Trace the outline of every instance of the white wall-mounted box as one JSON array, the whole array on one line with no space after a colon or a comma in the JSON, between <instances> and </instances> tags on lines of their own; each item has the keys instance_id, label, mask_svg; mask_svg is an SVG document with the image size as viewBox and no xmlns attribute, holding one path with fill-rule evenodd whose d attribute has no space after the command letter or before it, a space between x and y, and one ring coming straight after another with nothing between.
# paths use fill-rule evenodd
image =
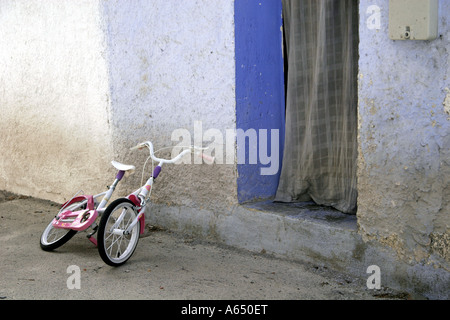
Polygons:
<instances>
[{"instance_id":1,"label":"white wall-mounted box","mask_svg":"<svg viewBox=\"0 0 450 320\"><path fill-rule=\"evenodd\" d=\"M438 22L439 0L389 0L389 31L390 39L395 40L432 40L437 38L438 34Z\"/></svg>"}]
</instances>

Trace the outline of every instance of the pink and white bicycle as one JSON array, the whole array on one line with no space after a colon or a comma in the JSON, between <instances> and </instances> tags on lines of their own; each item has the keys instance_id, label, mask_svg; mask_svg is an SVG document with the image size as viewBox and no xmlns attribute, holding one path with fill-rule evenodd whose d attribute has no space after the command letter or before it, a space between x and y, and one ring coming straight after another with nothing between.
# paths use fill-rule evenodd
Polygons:
<instances>
[{"instance_id":1,"label":"pink and white bicycle","mask_svg":"<svg viewBox=\"0 0 450 320\"><path fill-rule=\"evenodd\" d=\"M188 153L196 153L207 161L212 163L215 159L202 153L205 148L191 146L187 147L175 157L169 160L156 157L153 149L153 145L149 140L139 144L129 150L148 148L150 155L144 165L143 174L147 162L150 158L159 164L152 169L152 174L143 186L125 197L116 200L106 207L106 205L114 192L115 188L127 172L131 173L135 170L134 166L112 161L112 164L118 171L113 183L106 191L96 195L82 195L80 191L62 206L58 213L45 229L40 238L40 245L43 250L48 251L54 250L67 242L79 231L87 231L89 240L98 247L99 254L105 263L112 266L119 266L123 264L131 257L135 250L140 236L144 232L145 222L145 213L150 199L153 183L160 173L163 164L172 164L176 162ZM98 233L97 238L94 238L94 233ZM98 200L103 197L99 203Z\"/></svg>"}]
</instances>

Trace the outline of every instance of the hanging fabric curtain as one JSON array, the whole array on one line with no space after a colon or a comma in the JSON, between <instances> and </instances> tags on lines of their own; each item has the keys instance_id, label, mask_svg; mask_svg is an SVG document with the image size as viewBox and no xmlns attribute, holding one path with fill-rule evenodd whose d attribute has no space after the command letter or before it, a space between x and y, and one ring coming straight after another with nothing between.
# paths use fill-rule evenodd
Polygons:
<instances>
[{"instance_id":1,"label":"hanging fabric curtain","mask_svg":"<svg viewBox=\"0 0 450 320\"><path fill-rule=\"evenodd\" d=\"M286 134L282 170L275 201L288 202L313 201L321 205L331 206L345 213L354 213L356 209L357 191L356 183L357 131L357 81L358 59L358 1L350 0L283 0L283 12L287 58L286 125Z\"/></svg>"}]
</instances>

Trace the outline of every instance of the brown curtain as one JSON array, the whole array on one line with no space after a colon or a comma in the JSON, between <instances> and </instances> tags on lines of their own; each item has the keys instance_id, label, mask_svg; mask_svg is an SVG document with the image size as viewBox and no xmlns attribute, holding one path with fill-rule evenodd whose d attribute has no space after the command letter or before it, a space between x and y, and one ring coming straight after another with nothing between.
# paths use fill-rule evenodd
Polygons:
<instances>
[{"instance_id":1,"label":"brown curtain","mask_svg":"<svg viewBox=\"0 0 450 320\"><path fill-rule=\"evenodd\" d=\"M283 12L287 61L286 122L286 135L282 171L275 201L287 202L314 201L318 204L331 206L345 213L354 213L356 209L357 192L356 181L357 133L357 81L358 59L358 1L350 0L283 0Z\"/></svg>"}]
</instances>

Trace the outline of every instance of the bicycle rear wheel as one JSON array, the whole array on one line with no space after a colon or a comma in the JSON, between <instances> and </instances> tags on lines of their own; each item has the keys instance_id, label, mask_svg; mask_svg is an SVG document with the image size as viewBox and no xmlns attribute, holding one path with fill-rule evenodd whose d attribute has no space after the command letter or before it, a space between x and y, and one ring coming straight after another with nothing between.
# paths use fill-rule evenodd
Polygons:
<instances>
[{"instance_id":1,"label":"bicycle rear wheel","mask_svg":"<svg viewBox=\"0 0 450 320\"><path fill-rule=\"evenodd\" d=\"M119 266L125 263L132 255L136 249L140 233L140 222L139 220L128 235L123 233L130 225L136 217L137 215L134 209L134 204L129 200L125 198L120 198L111 203L104 212L100 221L98 232L98 251L103 261L107 264L113 266Z\"/></svg>"},{"instance_id":2,"label":"bicycle rear wheel","mask_svg":"<svg viewBox=\"0 0 450 320\"><path fill-rule=\"evenodd\" d=\"M51 251L61 246L71 239L77 232L77 231L69 229L64 229L54 228L52 224L53 219L44 230L40 238L40 247L45 251ZM82 204L82 200L76 201L64 208L64 211L68 210L72 211L78 209L82 209L86 207L86 205Z\"/></svg>"}]
</instances>

